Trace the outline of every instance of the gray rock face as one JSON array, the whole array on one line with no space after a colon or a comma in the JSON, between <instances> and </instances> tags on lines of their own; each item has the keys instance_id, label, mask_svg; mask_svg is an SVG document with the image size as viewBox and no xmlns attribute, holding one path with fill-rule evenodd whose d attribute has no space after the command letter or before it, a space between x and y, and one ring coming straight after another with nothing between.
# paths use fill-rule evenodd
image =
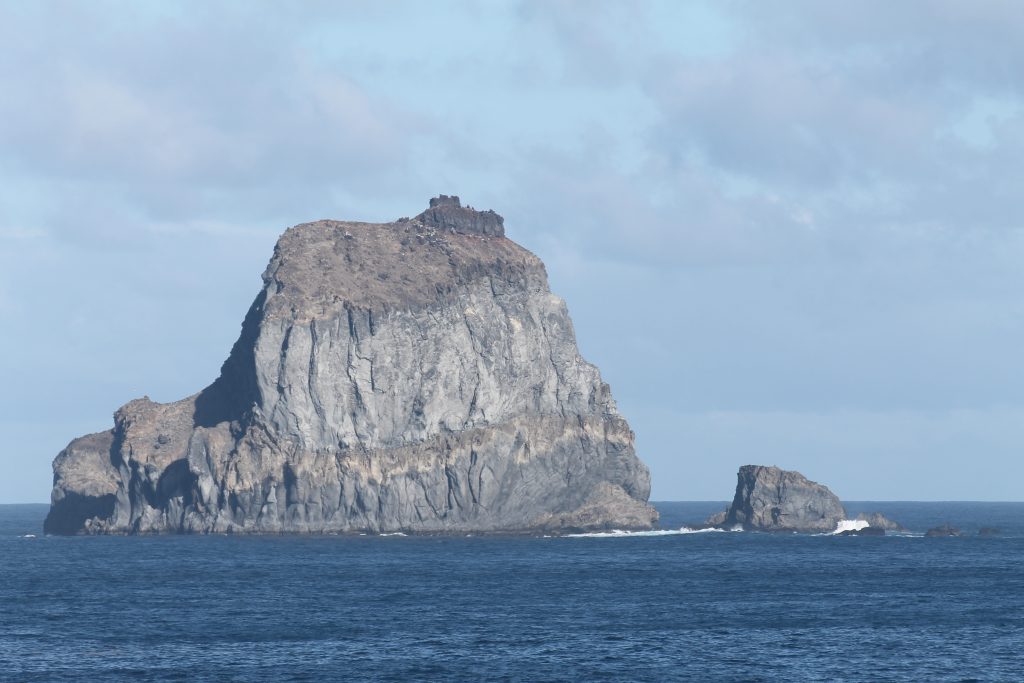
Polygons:
<instances>
[{"instance_id":1,"label":"gray rock face","mask_svg":"<svg viewBox=\"0 0 1024 683\"><path fill-rule=\"evenodd\" d=\"M243 321L241 334L215 383L193 396L167 405L137 398L116 411L113 430L76 439L55 459L52 505L45 527L48 533L273 532L505 532L652 527L658 515L648 504L650 474L634 453L634 437L596 368L580 357L565 303L550 292L540 259L505 237L501 216L461 207L457 198L440 197L418 218L385 224L320 221L290 228L280 239L263 278L265 284Z\"/></svg>"},{"instance_id":2,"label":"gray rock face","mask_svg":"<svg viewBox=\"0 0 1024 683\"><path fill-rule=\"evenodd\" d=\"M875 512L870 514L864 513L859 513L856 519L868 522L870 528L881 529L887 531L895 531L902 532L907 530L902 525L886 517L879 512Z\"/></svg>"},{"instance_id":3,"label":"gray rock face","mask_svg":"<svg viewBox=\"0 0 1024 683\"><path fill-rule=\"evenodd\" d=\"M734 499L728 510L710 518L707 523L717 526L733 527L738 525L748 530L771 531L794 531L808 533L821 533L835 531L839 522L845 518L845 510L839 499L825 486L808 480L798 472L782 470L776 467L746 465L739 469L737 486Z\"/></svg>"},{"instance_id":4,"label":"gray rock face","mask_svg":"<svg viewBox=\"0 0 1024 683\"><path fill-rule=\"evenodd\" d=\"M441 195L430 200L429 208L418 216L417 220L428 227L463 234L472 234L496 237L504 237L503 218L492 210L482 211L477 211L469 207L462 207L458 196Z\"/></svg>"}]
</instances>

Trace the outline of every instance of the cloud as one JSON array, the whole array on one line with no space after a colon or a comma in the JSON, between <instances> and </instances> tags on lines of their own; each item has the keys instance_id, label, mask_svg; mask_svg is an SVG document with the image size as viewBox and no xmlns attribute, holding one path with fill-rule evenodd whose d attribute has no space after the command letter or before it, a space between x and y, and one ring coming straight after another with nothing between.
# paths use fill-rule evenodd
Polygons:
<instances>
[{"instance_id":1,"label":"cloud","mask_svg":"<svg viewBox=\"0 0 1024 683\"><path fill-rule=\"evenodd\" d=\"M782 47L809 60L839 65L860 65L874 67L881 74L887 74L891 92L901 96L931 89L940 93L954 94L960 85L973 94L1008 90L1020 93L1021 83L1017 76L1024 65L1024 51L1017 37L1024 28L1024 12L1019 3L1008 0L969 4L948 0L940 0L926 4L892 3L876 0L854 4L818 3L808 0L798 0L782 12L774 3L732 3L733 19L746 24L751 48L763 50Z\"/></svg>"},{"instance_id":2,"label":"cloud","mask_svg":"<svg viewBox=\"0 0 1024 683\"><path fill-rule=\"evenodd\" d=\"M734 6L733 19L744 27L745 40L728 55L699 61L665 54L645 79L647 90L664 116L654 132L654 143L669 162L682 167L698 165L728 181L737 177L762 193L774 193L787 203L804 196L819 224L845 230L871 225L930 224L940 229L997 228L1020 223L1024 216L1007 181L1017 175L1013 159L1020 155L1019 116L1024 106L1018 80L1006 77L1024 64L1024 50L1009 36L1024 20L1018 4L993 3L984 7L932 2L923 13L918 6L873 3L874 7L801 4L802 11L781 11L766 3ZM963 123L974 116L973 131ZM979 147L978 137L992 141Z\"/></svg>"},{"instance_id":3,"label":"cloud","mask_svg":"<svg viewBox=\"0 0 1024 683\"><path fill-rule=\"evenodd\" d=\"M776 187L826 190L846 181L863 186L883 181L889 173L899 172L906 158L926 155L933 113L915 101L895 102L880 93L852 85L843 75L785 57L768 60L757 59L750 55L740 55L715 63L678 62L649 80L649 91L661 107L665 117L655 134L672 162L684 165L695 158L715 170Z\"/></svg>"},{"instance_id":4,"label":"cloud","mask_svg":"<svg viewBox=\"0 0 1024 683\"><path fill-rule=\"evenodd\" d=\"M589 13L570 3L523 5L528 25L546 25L562 63L575 65L561 74L567 87L589 82L653 106L651 121L635 139L623 139L623 121L605 136L562 149L546 144L531 156L565 161L536 167L550 170L546 186L558 188L565 214L600 211L582 247L654 262L706 253L717 259L729 251L743 260L756 252L773 261L791 249L794 259L891 249L929 249L944 239L952 248L965 231L1006 231L1022 225L1024 214L1016 192L1024 129L1024 101L1016 75L1024 64L1024 50L1013 36L1024 24L1024 14L1017 3L898 5L877 2L842 6L809 2L785 9L774 3L733 3L687 8L651 2L631 17L613 16L602 3ZM691 51L694 12L718 14L710 32L719 36L720 50ZM631 147L633 160L627 164L600 152L614 145ZM521 188L542 187L526 178Z\"/></svg>"},{"instance_id":5,"label":"cloud","mask_svg":"<svg viewBox=\"0 0 1024 683\"><path fill-rule=\"evenodd\" d=\"M561 59L560 68L562 76L573 82L605 86L619 82L627 76L626 67L631 58L631 46L644 40L650 33L650 18L647 6L638 3L626 4L606 1L556 0L527 0L519 4L519 15L528 30L544 31Z\"/></svg>"},{"instance_id":6,"label":"cloud","mask_svg":"<svg viewBox=\"0 0 1024 683\"><path fill-rule=\"evenodd\" d=\"M810 247L805 217L793 206L787 206L765 195L734 197L712 177L689 168L653 167L649 164L633 172L625 172L599 152L589 156L536 149L519 160L514 193L509 199L515 224L539 226L551 237L592 257L655 267L715 266L788 261L800 250Z\"/></svg>"},{"instance_id":7,"label":"cloud","mask_svg":"<svg viewBox=\"0 0 1024 683\"><path fill-rule=\"evenodd\" d=\"M34 35L33 41L13 40L4 48L5 62L23 65L19 71L4 73L5 98L0 106L5 125L0 135L0 146L12 171L48 186L56 226L82 228L82 212L93 212L89 223L110 223L112 211L126 224L150 218L184 219L198 212L242 220L249 216L294 214L311 205L326 206L337 200L333 195L379 195L404 182L416 139L429 127L424 118L394 105L386 96L371 93L346 72L322 63L302 42L303 31L262 20L258 11L197 12L179 16L149 16L147 7L121 8L118 20L80 6L40 5L37 11L22 10L20 32ZM58 55L46 57L43 46L60 45ZM69 31L69 14L81 23L82 30ZM101 195L103 206L90 207L88 197ZM13 38L16 22L3 37Z\"/></svg>"}]
</instances>

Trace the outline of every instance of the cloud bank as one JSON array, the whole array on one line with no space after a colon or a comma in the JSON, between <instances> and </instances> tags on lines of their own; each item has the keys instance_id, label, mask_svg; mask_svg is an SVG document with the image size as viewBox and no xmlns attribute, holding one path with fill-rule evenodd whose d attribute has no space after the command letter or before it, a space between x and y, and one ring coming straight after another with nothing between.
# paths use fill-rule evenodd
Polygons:
<instances>
[{"instance_id":1,"label":"cloud bank","mask_svg":"<svg viewBox=\"0 0 1024 683\"><path fill-rule=\"evenodd\" d=\"M639 453L653 468L655 498L724 498L738 464L761 462L796 467L853 498L1019 499L1022 393L1024 212L1017 194L1024 141L1023 11L1018 3L639 3L583 2L334 4L152 4L39 2L3 5L0 11L0 356L10 389L0 401L5 441L0 501L39 501L48 495L49 461L72 436L107 428L113 408L143 393L168 401L195 392L214 375L231 345L277 234L291 224L323 217L386 220L416 213L429 195L451 192L505 214L510 235L546 259L553 286L570 303L584 355L599 365L638 434Z\"/></svg>"}]
</instances>

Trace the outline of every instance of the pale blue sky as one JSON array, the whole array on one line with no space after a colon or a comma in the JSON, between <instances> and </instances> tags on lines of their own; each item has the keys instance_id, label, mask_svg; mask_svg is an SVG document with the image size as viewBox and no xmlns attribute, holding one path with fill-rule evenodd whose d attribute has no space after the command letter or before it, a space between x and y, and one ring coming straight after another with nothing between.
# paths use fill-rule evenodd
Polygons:
<instances>
[{"instance_id":1,"label":"pale blue sky","mask_svg":"<svg viewBox=\"0 0 1024 683\"><path fill-rule=\"evenodd\" d=\"M545 259L554 289L568 301L584 356L598 364L637 435L638 453L652 467L654 499L726 499L739 464L763 463L798 469L849 499L1020 499L1024 470L1024 211L1021 197L1024 124L1024 4L1017 2L758 2L262 3L0 2L0 368L6 387L0 399L0 502L40 502L49 497L51 459L73 436L109 428L114 409L143 393L163 402L189 396L214 378L236 335L278 234L292 224L325 217L384 221L418 212L432 194L451 193L505 215L509 235Z\"/></svg>"}]
</instances>

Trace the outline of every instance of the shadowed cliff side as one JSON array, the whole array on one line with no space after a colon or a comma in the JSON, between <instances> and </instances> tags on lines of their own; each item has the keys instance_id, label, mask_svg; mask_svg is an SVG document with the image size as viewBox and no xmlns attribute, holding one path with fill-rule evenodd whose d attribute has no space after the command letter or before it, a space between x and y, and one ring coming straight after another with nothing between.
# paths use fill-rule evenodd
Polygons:
<instances>
[{"instance_id":1,"label":"shadowed cliff side","mask_svg":"<svg viewBox=\"0 0 1024 683\"><path fill-rule=\"evenodd\" d=\"M241 333L215 382L194 396L166 405L139 398L116 411L114 430L74 440L54 461L54 487L47 533L276 532L522 532L651 527L657 515L647 504L650 474L634 453L633 435L596 368L580 358L565 303L550 293L542 262L506 237L500 215L461 206L458 197L440 196L418 217L384 224L320 221L292 227L281 236L263 278L264 286L244 318Z\"/></svg>"}]
</instances>

